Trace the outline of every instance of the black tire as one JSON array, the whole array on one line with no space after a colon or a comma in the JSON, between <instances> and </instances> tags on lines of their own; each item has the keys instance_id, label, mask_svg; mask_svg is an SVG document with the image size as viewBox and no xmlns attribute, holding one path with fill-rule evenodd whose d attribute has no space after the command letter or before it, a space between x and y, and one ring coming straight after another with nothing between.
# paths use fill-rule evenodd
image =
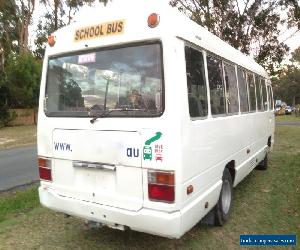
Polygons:
<instances>
[{"instance_id":1,"label":"black tire","mask_svg":"<svg viewBox=\"0 0 300 250\"><path fill-rule=\"evenodd\" d=\"M222 179L223 181L222 188L221 190L219 199L217 204L214 209L215 223L216 226L223 226L226 221L228 220L231 210L232 206L233 194L233 189L232 178L230 172L227 167L225 168Z\"/></svg>"},{"instance_id":2,"label":"black tire","mask_svg":"<svg viewBox=\"0 0 300 250\"><path fill-rule=\"evenodd\" d=\"M266 153L264 160L259 163L256 167L257 170L267 170L268 166L268 153Z\"/></svg>"}]
</instances>

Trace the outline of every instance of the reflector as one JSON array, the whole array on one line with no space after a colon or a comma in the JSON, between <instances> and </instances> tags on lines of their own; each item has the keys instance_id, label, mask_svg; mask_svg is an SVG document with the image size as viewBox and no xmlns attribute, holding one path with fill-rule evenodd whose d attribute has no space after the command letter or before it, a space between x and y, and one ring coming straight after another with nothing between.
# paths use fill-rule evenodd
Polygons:
<instances>
[{"instance_id":1,"label":"reflector","mask_svg":"<svg viewBox=\"0 0 300 250\"><path fill-rule=\"evenodd\" d=\"M148 20L148 25L150 28L154 28L154 27L158 26L158 25L160 21L160 16L158 14L154 13L153 13L149 15Z\"/></svg>"},{"instance_id":2,"label":"reflector","mask_svg":"<svg viewBox=\"0 0 300 250\"><path fill-rule=\"evenodd\" d=\"M50 47L53 47L55 44L56 40L54 35L50 35L48 38L48 43Z\"/></svg>"}]
</instances>

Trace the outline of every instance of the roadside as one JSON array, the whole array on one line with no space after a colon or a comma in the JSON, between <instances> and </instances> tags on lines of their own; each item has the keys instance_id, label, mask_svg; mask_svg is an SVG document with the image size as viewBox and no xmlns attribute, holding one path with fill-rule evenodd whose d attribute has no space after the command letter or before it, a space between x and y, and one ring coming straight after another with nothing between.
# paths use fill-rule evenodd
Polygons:
<instances>
[{"instance_id":1,"label":"roadside","mask_svg":"<svg viewBox=\"0 0 300 250\"><path fill-rule=\"evenodd\" d=\"M275 121L278 122L300 122L300 116L296 116L293 114L291 115L278 115L275 117Z\"/></svg>"},{"instance_id":2,"label":"roadside","mask_svg":"<svg viewBox=\"0 0 300 250\"><path fill-rule=\"evenodd\" d=\"M275 121L276 126L300 126L300 116L295 116L294 114L292 115L284 115L276 116Z\"/></svg>"},{"instance_id":3,"label":"roadside","mask_svg":"<svg viewBox=\"0 0 300 250\"><path fill-rule=\"evenodd\" d=\"M300 121L298 122L287 121L283 122L276 122L276 126L300 126Z\"/></svg>"},{"instance_id":4,"label":"roadside","mask_svg":"<svg viewBox=\"0 0 300 250\"><path fill-rule=\"evenodd\" d=\"M36 145L31 145L33 146L20 147L9 149L4 150L0 150L0 191L9 189L18 186L26 184L39 179L38 173L37 162L37 150Z\"/></svg>"},{"instance_id":5,"label":"roadside","mask_svg":"<svg viewBox=\"0 0 300 250\"><path fill-rule=\"evenodd\" d=\"M82 220L73 217L67 218L62 214L43 208L39 205L36 186L30 187L22 191L17 191L18 195L13 192L0 193L0 215L5 209L5 214L0 224L0 249L113 249L233 249L240 249L239 242L239 234L295 234L300 235L300 201L299 197L300 189L300 127L280 126L276 128L275 146L270 158L270 163L268 171L254 171L234 189L234 198L233 209L230 220L224 227L211 227L198 224L179 240L172 240L142 233L131 231L124 232L107 228L88 230L84 227ZM27 205L22 205L25 200Z\"/></svg>"},{"instance_id":6,"label":"roadside","mask_svg":"<svg viewBox=\"0 0 300 250\"><path fill-rule=\"evenodd\" d=\"M36 128L35 124L30 126L25 126L5 127L0 129L0 150L4 149L8 149L12 148L25 146L32 145L36 144L36 139L37 141L36 134Z\"/></svg>"}]
</instances>

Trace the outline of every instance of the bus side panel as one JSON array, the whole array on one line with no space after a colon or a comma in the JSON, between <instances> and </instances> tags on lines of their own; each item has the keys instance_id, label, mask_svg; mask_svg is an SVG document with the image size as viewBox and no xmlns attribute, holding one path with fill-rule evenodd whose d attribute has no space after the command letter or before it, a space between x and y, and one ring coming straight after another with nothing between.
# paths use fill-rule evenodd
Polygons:
<instances>
[{"instance_id":1,"label":"bus side panel","mask_svg":"<svg viewBox=\"0 0 300 250\"><path fill-rule=\"evenodd\" d=\"M222 179L222 175L225 167L229 162L234 161L239 181L243 179L263 158L267 143L268 138L271 133L269 121L269 115L267 111L260 113L253 113L242 115L212 118L205 120L191 121L187 124L185 130L187 135L182 138L186 138L183 143L183 160L184 164L183 179L187 186L191 184L196 186L195 193L189 199L185 199L185 205L197 198L203 192L213 186ZM194 183L196 179L201 183ZM186 186L184 186L181 193L183 193ZM197 194L198 189L202 192Z\"/></svg>"}]
</instances>

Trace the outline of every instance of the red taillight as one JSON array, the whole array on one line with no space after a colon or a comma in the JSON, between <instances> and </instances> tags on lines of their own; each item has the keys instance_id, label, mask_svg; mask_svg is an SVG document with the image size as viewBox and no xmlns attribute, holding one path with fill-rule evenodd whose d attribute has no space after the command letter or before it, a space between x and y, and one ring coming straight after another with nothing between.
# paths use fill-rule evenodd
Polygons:
<instances>
[{"instance_id":1,"label":"red taillight","mask_svg":"<svg viewBox=\"0 0 300 250\"><path fill-rule=\"evenodd\" d=\"M163 171L165 172L159 171L154 171L150 170L152 171L148 171L148 195L150 200L166 202L173 203L175 199L175 183L174 178L175 180L174 172L172 171Z\"/></svg>"},{"instance_id":2,"label":"red taillight","mask_svg":"<svg viewBox=\"0 0 300 250\"><path fill-rule=\"evenodd\" d=\"M148 188L149 198L151 200L163 201L170 202L174 202L175 197L174 186L161 185L157 184L148 184Z\"/></svg>"},{"instance_id":3,"label":"red taillight","mask_svg":"<svg viewBox=\"0 0 300 250\"><path fill-rule=\"evenodd\" d=\"M48 159L42 158L38 158L38 162L39 174L41 180L52 181L51 163L52 162Z\"/></svg>"}]
</instances>

